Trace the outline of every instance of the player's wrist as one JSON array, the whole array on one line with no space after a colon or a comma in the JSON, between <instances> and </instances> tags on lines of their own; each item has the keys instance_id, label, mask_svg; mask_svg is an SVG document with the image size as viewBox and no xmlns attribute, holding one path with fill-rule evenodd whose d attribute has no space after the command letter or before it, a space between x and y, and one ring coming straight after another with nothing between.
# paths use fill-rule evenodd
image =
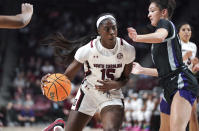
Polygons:
<instances>
[{"instance_id":1,"label":"player's wrist","mask_svg":"<svg viewBox=\"0 0 199 131\"><path fill-rule=\"evenodd\" d=\"M146 73L146 69L148 68L142 67L141 66L137 74L145 74Z\"/></svg>"},{"instance_id":2,"label":"player's wrist","mask_svg":"<svg viewBox=\"0 0 199 131\"><path fill-rule=\"evenodd\" d=\"M21 17L24 23L25 23L29 22L32 16L32 13L30 12L25 12L21 14Z\"/></svg>"},{"instance_id":3,"label":"player's wrist","mask_svg":"<svg viewBox=\"0 0 199 131\"><path fill-rule=\"evenodd\" d=\"M125 79L122 79L118 81L115 81L118 83L116 87L116 89L120 89L121 88L125 85L126 85L127 81L128 83L128 78L123 78Z\"/></svg>"}]
</instances>

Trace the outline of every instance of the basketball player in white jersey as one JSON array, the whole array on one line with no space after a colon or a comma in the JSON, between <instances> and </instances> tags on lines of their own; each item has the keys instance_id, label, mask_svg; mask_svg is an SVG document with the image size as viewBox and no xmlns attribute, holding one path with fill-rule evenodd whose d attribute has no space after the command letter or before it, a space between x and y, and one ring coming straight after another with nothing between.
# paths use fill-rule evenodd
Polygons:
<instances>
[{"instance_id":1,"label":"basketball player in white jersey","mask_svg":"<svg viewBox=\"0 0 199 131\"><path fill-rule=\"evenodd\" d=\"M178 27L178 33L180 38L182 50L183 61L193 73L197 72L197 70L194 70L194 66L198 63L198 58L196 56L197 51L197 47L195 43L191 42L190 39L192 34L192 30L190 24L189 24L185 22L183 23L181 23ZM192 110L191 116L189 124L189 131L197 131L199 130L197 110L197 99L194 103Z\"/></svg>"},{"instance_id":2,"label":"basketball player in white jersey","mask_svg":"<svg viewBox=\"0 0 199 131\"><path fill-rule=\"evenodd\" d=\"M22 28L26 26L30 21L33 13L33 5L32 5L28 3L23 3L21 6L21 14L13 15L9 16L5 15L0 15L0 28L15 29Z\"/></svg>"},{"instance_id":3,"label":"basketball player in white jersey","mask_svg":"<svg viewBox=\"0 0 199 131\"><path fill-rule=\"evenodd\" d=\"M85 77L77 94L67 121L65 131L82 131L83 129L97 111L100 111L100 116L104 131L119 131L123 121L124 115L124 110L123 95L121 89L127 82L132 68L132 63L135 58L135 51L134 47L129 44L124 40L118 37L117 36L117 24L116 20L114 16L110 14L102 14L98 19L96 25L99 36L94 39L81 40L81 42L77 42L70 44L70 42L65 39L65 43L60 43L65 45L60 47L67 49L68 53L73 54L74 51L70 51L68 48L78 49L71 46L82 46L76 52L73 60L64 73L71 81L81 68L83 65L84 67ZM56 46L59 42L58 38L53 40L55 41L50 44ZM46 77L48 77L48 74L42 78L42 83L46 81ZM53 129L47 127L45 131L49 131ZM53 123L49 126L54 127L51 125L57 125ZM43 87L43 84L40 86ZM69 59L66 60L69 61Z\"/></svg>"},{"instance_id":4,"label":"basketball player in white jersey","mask_svg":"<svg viewBox=\"0 0 199 131\"><path fill-rule=\"evenodd\" d=\"M196 56L197 51L197 47L195 43L191 42L190 40L192 33L191 27L188 23L184 23L179 25L178 33L180 38L182 49L182 54L184 63L185 63L192 72L194 72L193 69L194 65L198 63L198 58Z\"/></svg>"}]
</instances>

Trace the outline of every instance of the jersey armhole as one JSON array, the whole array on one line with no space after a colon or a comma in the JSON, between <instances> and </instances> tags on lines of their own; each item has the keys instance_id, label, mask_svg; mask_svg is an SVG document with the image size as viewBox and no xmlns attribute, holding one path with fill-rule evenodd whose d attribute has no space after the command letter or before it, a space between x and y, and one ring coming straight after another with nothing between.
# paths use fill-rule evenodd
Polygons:
<instances>
[{"instance_id":1,"label":"jersey armhole","mask_svg":"<svg viewBox=\"0 0 199 131\"><path fill-rule=\"evenodd\" d=\"M120 44L123 45L123 41L121 37L120 40Z\"/></svg>"},{"instance_id":2,"label":"jersey armhole","mask_svg":"<svg viewBox=\"0 0 199 131\"><path fill-rule=\"evenodd\" d=\"M93 41L92 39L90 43L91 47L92 49L93 47Z\"/></svg>"},{"instance_id":3,"label":"jersey armhole","mask_svg":"<svg viewBox=\"0 0 199 131\"><path fill-rule=\"evenodd\" d=\"M169 37L164 40L164 42L165 42L174 38L175 38L176 32L174 24L170 21L168 22L170 23L173 30L172 31L173 35L172 33L172 36ZM169 36L169 31L168 34Z\"/></svg>"}]
</instances>

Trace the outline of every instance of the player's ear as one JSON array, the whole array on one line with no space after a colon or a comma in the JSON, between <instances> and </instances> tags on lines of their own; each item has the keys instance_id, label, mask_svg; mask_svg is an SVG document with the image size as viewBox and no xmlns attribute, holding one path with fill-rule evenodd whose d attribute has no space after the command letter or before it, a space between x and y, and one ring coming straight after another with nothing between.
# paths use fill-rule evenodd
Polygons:
<instances>
[{"instance_id":1,"label":"player's ear","mask_svg":"<svg viewBox=\"0 0 199 131\"><path fill-rule=\"evenodd\" d=\"M167 9L163 9L162 12L162 16L164 17L168 15L168 10Z\"/></svg>"},{"instance_id":2,"label":"player's ear","mask_svg":"<svg viewBox=\"0 0 199 131\"><path fill-rule=\"evenodd\" d=\"M97 30L97 31L99 35L101 35L100 28L99 26Z\"/></svg>"}]
</instances>

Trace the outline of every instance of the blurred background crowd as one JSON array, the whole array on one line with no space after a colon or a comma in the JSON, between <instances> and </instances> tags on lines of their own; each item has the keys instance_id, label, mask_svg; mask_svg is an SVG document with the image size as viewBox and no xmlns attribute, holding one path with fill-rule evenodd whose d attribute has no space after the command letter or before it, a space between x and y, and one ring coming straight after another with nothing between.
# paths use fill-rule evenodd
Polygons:
<instances>
[{"instance_id":1,"label":"blurred background crowd","mask_svg":"<svg viewBox=\"0 0 199 131\"><path fill-rule=\"evenodd\" d=\"M150 45L134 43L128 38L126 28L131 26L137 29L138 33L147 33L154 29L150 25L149 21L147 17L149 0L42 0L38 1L32 0L19 0L15 1L11 0L2 0L0 3L0 11L2 15L16 14L16 12L20 12L20 7L21 3L27 2L34 5L34 14L30 24L25 28L18 30L8 30L4 29L0 30L0 124L6 126L29 126L40 123L48 123L59 117L66 119L74 96L84 76L83 69L72 82L72 93L65 101L56 103L49 100L44 96L42 94L40 88L40 80L43 75L47 73L64 72L66 65L61 64L61 60L53 55L53 49L47 46L44 46L42 41L48 36L56 32L60 32L64 34L65 37L71 40L77 39L89 34L96 32L95 22L98 16L102 13L113 13L117 19L119 29L118 30L118 36L123 38L134 46L136 50L136 61L147 67L153 67L150 52ZM159 103L162 95L162 91L158 84L158 79L154 77L150 77L142 75L131 75L131 78L128 83L123 89L125 97L125 119L123 126L126 130L138 126L152 130L157 131L159 127ZM188 22L193 28L191 41L197 44L199 43L198 35L199 37L199 12L197 7L198 3L196 0L176 0L177 6L172 20L177 26L180 22L184 21ZM95 128L100 128L101 126L97 113L88 126Z\"/></svg>"}]
</instances>

